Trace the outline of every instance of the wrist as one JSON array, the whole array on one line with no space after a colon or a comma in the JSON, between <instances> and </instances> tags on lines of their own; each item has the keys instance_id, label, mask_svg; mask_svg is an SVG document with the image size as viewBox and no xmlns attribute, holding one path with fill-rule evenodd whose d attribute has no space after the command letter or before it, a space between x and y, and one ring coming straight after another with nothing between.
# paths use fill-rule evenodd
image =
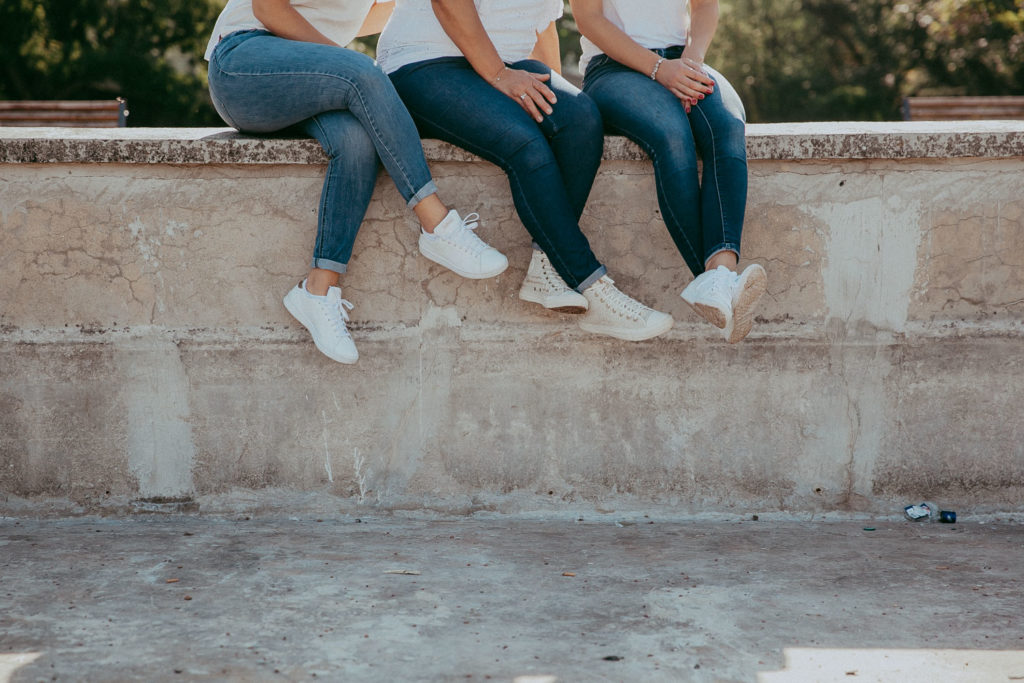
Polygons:
<instances>
[{"instance_id":1,"label":"wrist","mask_svg":"<svg viewBox=\"0 0 1024 683\"><path fill-rule=\"evenodd\" d=\"M704 54L700 52L695 49L692 50L684 49L681 58L689 59L700 64L704 64Z\"/></svg>"},{"instance_id":2,"label":"wrist","mask_svg":"<svg viewBox=\"0 0 1024 683\"><path fill-rule=\"evenodd\" d=\"M651 80L656 81L657 79L657 75L662 65L666 60L665 58L659 56L657 60L654 63L651 69L648 74Z\"/></svg>"},{"instance_id":3,"label":"wrist","mask_svg":"<svg viewBox=\"0 0 1024 683\"><path fill-rule=\"evenodd\" d=\"M488 81L492 85L497 85L505 74L508 69L509 69L507 65L503 64L501 66Z\"/></svg>"}]
</instances>

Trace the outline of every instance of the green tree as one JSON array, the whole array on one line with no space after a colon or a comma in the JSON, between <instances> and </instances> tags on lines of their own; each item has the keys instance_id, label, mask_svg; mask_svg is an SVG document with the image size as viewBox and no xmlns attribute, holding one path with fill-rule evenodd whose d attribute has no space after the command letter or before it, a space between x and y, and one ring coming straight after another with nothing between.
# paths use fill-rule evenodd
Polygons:
<instances>
[{"instance_id":1,"label":"green tree","mask_svg":"<svg viewBox=\"0 0 1024 683\"><path fill-rule=\"evenodd\" d=\"M928 94L992 95L1024 93L1024 0L722 0L722 18L707 61L725 74L741 94L751 122L811 120L890 120L899 119L902 96ZM126 97L131 111L130 125L223 125L209 103L203 52L217 15L226 0L1 0L0 5L0 99L73 99ZM573 76L580 49L575 22L569 12L558 24L566 73ZM372 55L376 39L359 40L355 46Z\"/></svg>"},{"instance_id":2,"label":"green tree","mask_svg":"<svg viewBox=\"0 0 1024 683\"><path fill-rule=\"evenodd\" d=\"M201 56L223 1L211 0L3 0L0 11L0 99L104 99L122 96L128 101L131 125L147 126L220 124L206 93L206 68Z\"/></svg>"},{"instance_id":3,"label":"green tree","mask_svg":"<svg viewBox=\"0 0 1024 683\"><path fill-rule=\"evenodd\" d=\"M739 91L751 122L817 120L899 120L902 97L916 95L996 95L1024 93L1024 0L780 0L722 0L720 26L707 58L710 64L721 71ZM574 28L570 17L563 21L563 31L570 35ZM578 50L575 36L567 35L568 50Z\"/></svg>"}]
</instances>

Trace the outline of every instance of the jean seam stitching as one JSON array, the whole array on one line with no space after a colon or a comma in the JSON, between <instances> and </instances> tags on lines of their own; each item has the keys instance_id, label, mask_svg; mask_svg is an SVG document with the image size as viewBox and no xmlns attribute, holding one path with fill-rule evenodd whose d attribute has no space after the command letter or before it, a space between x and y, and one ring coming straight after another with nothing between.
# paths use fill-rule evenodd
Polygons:
<instances>
[{"instance_id":1,"label":"jean seam stitching","mask_svg":"<svg viewBox=\"0 0 1024 683\"><path fill-rule=\"evenodd\" d=\"M725 211L720 192L720 184L718 172L717 147L715 133L714 129L706 115L699 106L696 107L709 131L711 137L713 166L714 166L713 174L720 221L720 229L722 237L722 243L726 242L724 212ZM706 174L706 161L705 163L705 176ZM702 181L701 186L705 185Z\"/></svg>"},{"instance_id":2,"label":"jean seam stitching","mask_svg":"<svg viewBox=\"0 0 1024 683\"><path fill-rule=\"evenodd\" d=\"M655 172L655 179L658 193L666 198L665 209L674 223L680 227L679 231L683 238L695 262L703 263L702 257L697 252L689 237L682 228L683 222L678 219L668 199L668 194L665 189L662 179L662 174L659 170L659 157L654 146L637 136L617 126L609 125L612 130L626 136L642 147L651 159ZM698 196L700 190L698 181Z\"/></svg>"},{"instance_id":3,"label":"jean seam stitching","mask_svg":"<svg viewBox=\"0 0 1024 683\"><path fill-rule=\"evenodd\" d=\"M328 168L325 174L324 185L321 192L321 196L319 204L319 215L317 236L314 251L315 258L319 258L322 256L321 251L323 247L323 240L328 228L326 216L328 207L326 205L328 197L330 193L332 175L329 167L331 162L328 162ZM323 134L325 139L329 139L326 131L317 118L313 116L312 121Z\"/></svg>"}]
</instances>

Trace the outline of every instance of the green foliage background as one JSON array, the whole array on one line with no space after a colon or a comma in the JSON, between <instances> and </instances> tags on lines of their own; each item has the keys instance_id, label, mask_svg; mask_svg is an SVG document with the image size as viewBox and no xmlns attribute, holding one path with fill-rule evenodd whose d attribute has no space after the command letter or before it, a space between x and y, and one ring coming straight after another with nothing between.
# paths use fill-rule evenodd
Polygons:
<instances>
[{"instance_id":1,"label":"green foliage background","mask_svg":"<svg viewBox=\"0 0 1024 683\"><path fill-rule=\"evenodd\" d=\"M751 122L815 120L899 120L902 96L930 94L986 95L1024 94L1024 0L722 0L722 19L707 61L726 75L742 95ZM224 0L4 0L0 5L0 99L102 99L123 96L128 100L132 126L223 125L209 104L203 49ZM578 35L570 13L559 23L566 71L572 75L579 51ZM374 40L360 42L361 48L372 54Z\"/></svg>"}]
</instances>

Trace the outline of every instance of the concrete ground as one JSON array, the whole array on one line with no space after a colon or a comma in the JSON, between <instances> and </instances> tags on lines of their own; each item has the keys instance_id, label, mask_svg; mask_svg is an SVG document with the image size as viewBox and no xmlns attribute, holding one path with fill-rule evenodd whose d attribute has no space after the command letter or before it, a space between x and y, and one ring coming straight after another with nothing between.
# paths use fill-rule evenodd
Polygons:
<instances>
[{"instance_id":1,"label":"concrete ground","mask_svg":"<svg viewBox=\"0 0 1024 683\"><path fill-rule=\"evenodd\" d=\"M309 517L205 515L46 519L0 517L0 682L57 680L632 681L963 680L996 681L1024 680L1024 525L1010 520L931 525L897 521L668 520L632 514L553 519L493 516L425 519L414 515Z\"/></svg>"}]
</instances>

